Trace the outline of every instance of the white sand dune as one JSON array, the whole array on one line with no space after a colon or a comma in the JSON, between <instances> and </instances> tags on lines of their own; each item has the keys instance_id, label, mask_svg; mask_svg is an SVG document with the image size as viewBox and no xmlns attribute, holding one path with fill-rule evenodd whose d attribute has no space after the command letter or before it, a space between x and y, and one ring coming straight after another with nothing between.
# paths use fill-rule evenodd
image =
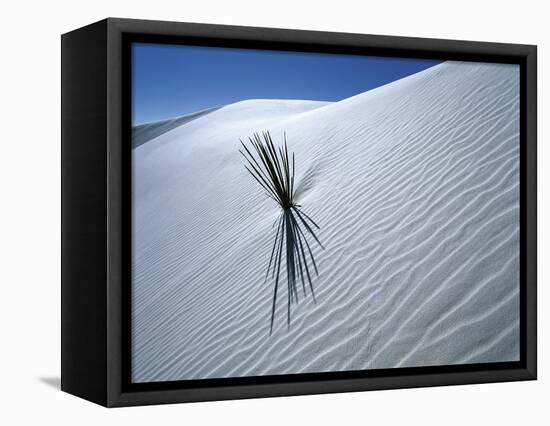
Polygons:
<instances>
[{"instance_id":1,"label":"white sand dune","mask_svg":"<svg viewBox=\"0 0 550 426\"><path fill-rule=\"evenodd\" d=\"M385 86L335 103L279 100L250 100L229 105L176 127L134 149L133 322L133 380L139 382L506 361L519 360L519 71L510 65L447 62ZM292 327L287 331L285 285L278 300L273 336L268 335L273 282L263 283L275 230L272 226L280 211L246 172L239 150L239 139L268 128L277 142L286 130L289 146L296 156L298 200L321 227L319 235L327 250L312 245L321 274L314 281L317 303L307 298L292 306Z\"/></svg>"},{"instance_id":2,"label":"white sand dune","mask_svg":"<svg viewBox=\"0 0 550 426\"><path fill-rule=\"evenodd\" d=\"M185 115L164 120L146 123L134 126L132 129L132 147L134 148L171 130L218 109L220 107L213 107Z\"/></svg>"}]
</instances>

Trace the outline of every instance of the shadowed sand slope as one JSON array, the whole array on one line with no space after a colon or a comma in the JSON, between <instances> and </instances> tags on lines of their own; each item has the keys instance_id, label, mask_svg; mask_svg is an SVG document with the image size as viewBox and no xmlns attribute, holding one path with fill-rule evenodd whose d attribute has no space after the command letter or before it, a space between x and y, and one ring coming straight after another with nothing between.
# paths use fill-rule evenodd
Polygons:
<instances>
[{"instance_id":1,"label":"shadowed sand slope","mask_svg":"<svg viewBox=\"0 0 550 426\"><path fill-rule=\"evenodd\" d=\"M221 107L214 107L175 118L164 120L138 125L132 128L132 148L139 146L165 133L186 123L216 110Z\"/></svg>"},{"instance_id":2,"label":"shadowed sand slope","mask_svg":"<svg viewBox=\"0 0 550 426\"><path fill-rule=\"evenodd\" d=\"M447 62L377 89L335 103L277 100L251 100L229 105L181 125L133 149L134 181L132 350L134 382L506 361L519 359L519 150L519 73L516 66ZM286 321L274 321L273 335L269 335L273 283L263 281L276 230L272 226L280 212L275 202L266 197L244 169L238 141L259 130L269 130L275 141L281 141L285 130L289 149L296 154L296 183L298 204L320 224L319 236L326 248L312 247L320 272L315 281L316 304L308 298L293 306L291 329L287 331ZM274 318L285 318L284 291Z\"/></svg>"}]
</instances>

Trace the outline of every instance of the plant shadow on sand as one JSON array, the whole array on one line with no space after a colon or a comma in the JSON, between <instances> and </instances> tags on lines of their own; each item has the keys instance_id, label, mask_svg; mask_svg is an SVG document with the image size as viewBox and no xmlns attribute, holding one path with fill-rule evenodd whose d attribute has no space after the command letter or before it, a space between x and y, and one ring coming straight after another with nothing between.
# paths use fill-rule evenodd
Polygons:
<instances>
[{"instance_id":1,"label":"plant shadow on sand","mask_svg":"<svg viewBox=\"0 0 550 426\"><path fill-rule=\"evenodd\" d=\"M304 298L308 293L307 287L312 298L316 302L312 279L313 270L318 277L318 270L308 237L312 237L319 246L325 249L314 231L320 229L319 225L309 216L305 213L301 205L297 204L295 200L295 157L293 152L289 155L285 132L284 137L284 146L276 147L269 132L262 132L262 134L256 133L248 139L252 149L249 149L241 139L241 144L244 150L238 150L247 161L246 169L265 192L267 196L277 203L281 209L281 213L274 225L276 229L275 239L272 247L266 274L265 282L271 277L274 281L273 299L271 313L270 336L273 330L274 318L280 279L282 273L281 264L284 255L286 259L287 287L287 327L290 328L290 312L291 304L299 302L299 288L300 281Z\"/></svg>"}]
</instances>

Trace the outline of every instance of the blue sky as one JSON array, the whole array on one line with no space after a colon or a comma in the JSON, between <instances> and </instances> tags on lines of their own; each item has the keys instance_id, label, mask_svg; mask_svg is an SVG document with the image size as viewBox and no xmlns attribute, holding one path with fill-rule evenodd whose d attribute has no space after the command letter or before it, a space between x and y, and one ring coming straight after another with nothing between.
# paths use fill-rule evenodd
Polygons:
<instances>
[{"instance_id":1,"label":"blue sky","mask_svg":"<svg viewBox=\"0 0 550 426\"><path fill-rule=\"evenodd\" d=\"M134 43L132 47L133 124L155 121L190 113L211 107L223 105L247 99L299 99L337 101L361 93L436 65L441 61L396 58L388 58L333 54L308 53L226 48Z\"/></svg>"}]
</instances>

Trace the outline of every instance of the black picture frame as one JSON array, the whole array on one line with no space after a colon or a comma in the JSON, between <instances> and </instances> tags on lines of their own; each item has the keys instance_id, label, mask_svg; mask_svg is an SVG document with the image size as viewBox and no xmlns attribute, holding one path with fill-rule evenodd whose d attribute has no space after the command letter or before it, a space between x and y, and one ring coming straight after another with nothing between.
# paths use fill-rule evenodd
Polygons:
<instances>
[{"instance_id":1,"label":"black picture frame","mask_svg":"<svg viewBox=\"0 0 550 426\"><path fill-rule=\"evenodd\" d=\"M537 268L536 213L536 185L537 55L536 46L526 45L337 33L109 18L63 35L62 40L62 379L62 390L107 407L199 401L450 385L536 379L536 272ZM355 371L149 383L130 383L130 242L131 230L130 153L131 123L130 100L131 93L129 44L133 41L282 50L509 63L520 64L520 361L515 362Z\"/></svg>"}]
</instances>

